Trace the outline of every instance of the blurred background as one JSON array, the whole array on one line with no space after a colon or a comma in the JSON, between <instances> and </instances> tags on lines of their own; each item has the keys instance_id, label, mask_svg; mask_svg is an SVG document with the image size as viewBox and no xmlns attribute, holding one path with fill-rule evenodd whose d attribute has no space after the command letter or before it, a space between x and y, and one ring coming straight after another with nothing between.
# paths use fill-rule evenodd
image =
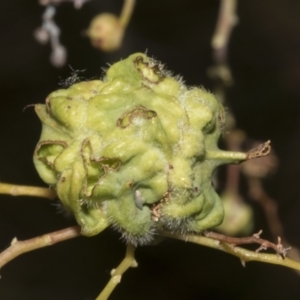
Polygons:
<instances>
[{"instance_id":1,"label":"blurred background","mask_svg":"<svg viewBox=\"0 0 300 300\"><path fill-rule=\"evenodd\" d=\"M49 45L41 45L34 38L33 33L41 24L45 6L39 5L38 0L1 0L0 9L0 181L19 184L45 186L36 173L32 161L32 154L40 135L41 125L32 108L23 109L27 104L43 103L47 95L60 87L59 82L71 75L70 65L75 70L87 70L81 75L87 78L100 78L106 66L137 51L145 52L166 64L167 68L183 77L187 85L204 87L209 90L214 90L214 83L207 74L208 67L213 66L211 40L215 28L220 2L216 0L137 0L135 8L120 49L110 53L104 53L92 47L89 39L83 35L93 17L104 12L119 14L123 4L123 0L95 0L85 3L81 9L75 9L73 3L63 3L56 7L55 23L61 28L61 42L68 50L67 64L60 68L54 67L49 60L51 50ZM264 141L270 139L279 160L277 172L263 181L264 189L277 203L281 222L287 240L296 247L300 247L300 159L299 155L300 145L300 0L242 0L238 4L239 23L234 29L229 46L228 58L235 83L227 90L227 102L234 114L237 127L245 131L251 139ZM300 299L300 275L292 270L277 266L252 262L243 267L238 259L227 254L200 246L173 240L166 240L158 245L138 248L136 256L139 266L126 272L121 283L112 294L111 299L172 299L176 300L219 299ZM125 247L117 234L110 229L91 239L82 237L22 255L1 269L0 300L63 300L67 299L82 300L94 299L109 279L110 270L118 265L124 255ZM73 225L75 221L64 218L50 200L0 195L0 251L8 247L13 237L23 240ZM246 181L241 178L241 192L245 201L253 208L255 218L253 232L264 231L263 237L274 241L262 207L247 195Z\"/></svg>"}]
</instances>

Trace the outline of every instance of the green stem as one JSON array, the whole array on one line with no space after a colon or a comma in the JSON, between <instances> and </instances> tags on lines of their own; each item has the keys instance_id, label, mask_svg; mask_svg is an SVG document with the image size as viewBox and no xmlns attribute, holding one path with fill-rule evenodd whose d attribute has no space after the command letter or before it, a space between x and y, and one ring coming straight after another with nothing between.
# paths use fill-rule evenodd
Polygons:
<instances>
[{"instance_id":1,"label":"green stem","mask_svg":"<svg viewBox=\"0 0 300 300\"><path fill-rule=\"evenodd\" d=\"M207 152L206 157L207 159L212 160L216 160L220 164L235 163L239 163L248 159L248 157L247 153L241 152L236 152L217 150L219 151L211 151Z\"/></svg>"},{"instance_id":2,"label":"green stem","mask_svg":"<svg viewBox=\"0 0 300 300\"><path fill-rule=\"evenodd\" d=\"M12 196L31 196L47 198L51 200L55 199L57 196L55 191L49 188L45 188L32 186L27 186L11 184L1 183L0 181L0 194L8 194Z\"/></svg>"},{"instance_id":3,"label":"green stem","mask_svg":"<svg viewBox=\"0 0 300 300\"><path fill-rule=\"evenodd\" d=\"M137 264L134 258L134 254L136 249L132 244L128 244L127 246L126 253L125 257L120 264L116 269L112 270L111 274L111 278L110 280L100 294L96 299L97 300L104 300L108 299L108 298L112 292L120 282L123 274L127 271L128 268L137 266Z\"/></svg>"}]
</instances>

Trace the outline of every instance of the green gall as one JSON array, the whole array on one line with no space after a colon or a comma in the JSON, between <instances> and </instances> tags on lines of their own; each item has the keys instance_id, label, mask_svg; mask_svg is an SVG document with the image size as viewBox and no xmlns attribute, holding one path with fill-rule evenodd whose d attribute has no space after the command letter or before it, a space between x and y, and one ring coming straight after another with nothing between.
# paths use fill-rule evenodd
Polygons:
<instances>
[{"instance_id":1,"label":"green gall","mask_svg":"<svg viewBox=\"0 0 300 300\"><path fill-rule=\"evenodd\" d=\"M97 234L109 226L116 228L128 242L135 244L146 244L152 241L157 230L164 229L199 232L217 226L222 222L224 215L223 205L212 185L211 179L214 171L219 165L231 163L235 164L252 157L266 155L270 147L268 143L248 153L230 152L220 150L217 144L224 128L225 116L224 108L213 95L202 89L185 87L180 78L173 77L161 64L141 53L136 53L108 68L104 81L96 80L79 82L66 89L55 91L48 96L45 104L37 104L35 109L43 125L41 136L34 153L34 163L39 174L46 183L54 187L63 205L73 213L82 230L82 235L91 236Z\"/></svg>"}]
</instances>

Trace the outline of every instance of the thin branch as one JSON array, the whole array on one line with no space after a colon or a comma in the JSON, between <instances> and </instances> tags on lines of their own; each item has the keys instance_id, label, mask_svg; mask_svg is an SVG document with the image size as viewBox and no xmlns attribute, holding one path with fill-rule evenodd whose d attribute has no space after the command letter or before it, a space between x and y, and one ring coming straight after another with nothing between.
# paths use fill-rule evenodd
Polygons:
<instances>
[{"instance_id":1,"label":"thin branch","mask_svg":"<svg viewBox=\"0 0 300 300\"><path fill-rule=\"evenodd\" d=\"M281 223L278 213L278 207L276 201L269 196L265 191L259 178L252 177L248 176L247 179L249 187L251 197L259 203L263 209L271 232L273 236L281 236L282 243L288 246L292 246L292 248L289 252L289 257L296 260L300 260L300 251L296 246L292 245L287 241L284 233L284 229Z\"/></svg>"},{"instance_id":2,"label":"thin branch","mask_svg":"<svg viewBox=\"0 0 300 300\"><path fill-rule=\"evenodd\" d=\"M65 64L67 56L67 51L65 47L60 43L60 33L61 33L60 29L54 21L54 17L56 13L56 8L51 5L47 5L44 13L42 17L43 22L41 27L36 29L34 33L35 39L42 44L46 44L50 40L52 51L50 58L51 63L56 67L61 67Z\"/></svg>"},{"instance_id":3,"label":"thin branch","mask_svg":"<svg viewBox=\"0 0 300 300\"><path fill-rule=\"evenodd\" d=\"M213 67L209 68L208 73L210 77L214 79L216 83L215 92L218 99L223 103L225 100L225 87L230 86L233 81L230 68L227 61L228 59L228 46L232 30L237 23L238 19L236 14L237 4L237 0L221 0L216 28L214 34L212 38L211 44L213 49L213 58L215 63Z\"/></svg>"},{"instance_id":4,"label":"thin branch","mask_svg":"<svg viewBox=\"0 0 300 300\"><path fill-rule=\"evenodd\" d=\"M120 282L123 274L127 271L128 268L133 267L137 267L137 263L135 260L134 255L136 248L132 244L128 244L127 247L125 257L116 269L111 270L111 278L110 280L100 294L96 299L97 300L104 300L108 299L108 298L112 292Z\"/></svg>"},{"instance_id":5,"label":"thin branch","mask_svg":"<svg viewBox=\"0 0 300 300\"><path fill-rule=\"evenodd\" d=\"M49 188L45 188L33 186L27 186L11 184L3 183L0 182L0 194L7 194L13 196L30 196L47 198L51 200L56 199L57 195L55 191Z\"/></svg>"},{"instance_id":6,"label":"thin branch","mask_svg":"<svg viewBox=\"0 0 300 300\"><path fill-rule=\"evenodd\" d=\"M283 248L280 239L277 245L271 243L260 238L259 233L251 237L245 238L234 238L210 232L205 234L206 236L191 234L186 235L178 233L173 233L165 231L158 232L162 236L195 243L212 248L220 250L233 255L239 257L244 265L249 261L257 261L280 265L300 271L300 262L285 257L287 249ZM75 226L23 241L19 241L15 238L11 241L11 246L5 250L0 255L0 268L16 257L24 253L40 248L56 244L56 243L80 236L80 226ZM136 267L137 264L134 258L135 247L131 244L128 243L125 257L117 268L112 270L111 274L111 278L96 300L106 300L120 282L123 274L131 267ZM256 252L247 250L239 247L235 247L236 244L245 244L248 243L258 243L262 245ZM265 248L270 247L277 251L278 255L259 253L257 252Z\"/></svg>"},{"instance_id":7,"label":"thin branch","mask_svg":"<svg viewBox=\"0 0 300 300\"><path fill-rule=\"evenodd\" d=\"M238 257L242 260L243 265L249 261L256 261L273 264L280 265L300 271L300 262L288 258L282 259L281 256L273 254L261 253L256 252L247 250L239 247L235 247L228 243L218 241L214 239L199 235L192 234L182 235L184 234L165 232L167 231L163 231L159 233L162 237L163 236L180 240L194 243L216 249Z\"/></svg>"},{"instance_id":8,"label":"thin branch","mask_svg":"<svg viewBox=\"0 0 300 300\"><path fill-rule=\"evenodd\" d=\"M124 0L124 2L122 10L120 16L120 23L123 27L124 29L128 24L129 22L134 9L135 4L135 0Z\"/></svg>"},{"instance_id":9,"label":"thin branch","mask_svg":"<svg viewBox=\"0 0 300 300\"><path fill-rule=\"evenodd\" d=\"M69 227L62 230L57 231L40 236L30 239L22 241L18 241L16 237L12 240L11 245L7 249L0 253L0 268L2 267L10 261L20 255L30 251L44 247L53 245L59 242L67 240L81 235L80 232L81 230L79 226L72 226L74 227Z\"/></svg>"},{"instance_id":10,"label":"thin branch","mask_svg":"<svg viewBox=\"0 0 300 300\"><path fill-rule=\"evenodd\" d=\"M61 4L63 2L73 2L76 9L80 9L83 5L85 3L91 1L89 0L39 0L39 4L42 5L57 4Z\"/></svg>"},{"instance_id":11,"label":"thin branch","mask_svg":"<svg viewBox=\"0 0 300 300\"><path fill-rule=\"evenodd\" d=\"M254 148L250 150L246 153L242 152L220 151L207 151L206 156L207 159L214 159L216 158L229 161L230 162L235 161L236 163L245 161L266 156L270 153L271 149L271 142L267 141Z\"/></svg>"},{"instance_id":12,"label":"thin branch","mask_svg":"<svg viewBox=\"0 0 300 300\"><path fill-rule=\"evenodd\" d=\"M278 207L276 202L265 192L260 179L258 178L251 177L247 177L247 181L249 186L249 193L252 198L253 199L259 203L263 209L265 213L269 228L273 236L284 236L284 230L279 218L278 211Z\"/></svg>"},{"instance_id":13,"label":"thin branch","mask_svg":"<svg viewBox=\"0 0 300 300\"><path fill-rule=\"evenodd\" d=\"M221 0L218 19L216 28L212 40L212 47L214 51L214 58L216 62L221 64L226 63L227 59L227 54L228 44L233 27L237 24L238 19L236 13L237 4L237 0Z\"/></svg>"},{"instance_id":14,"label":"thin branch","mask_svg":"<svg viewBox=\"0 0 300 300\"><path fill-rule=\"evenodd\" d=\"M260 244L260 247L255 251L257 252L271 248L284 259L286 255L288 250L290 250L290 247L286 248L283 248L280 237L278 237L278 243L276 244L260 238L262 231L260 231L260 232L251 236L247 237L237 238L239 237L232 237L217 233L213 232L204 232L204 236L211 238L212 238L221 242L225 242L234 246L238 245L247 244L251 244L255 243Z\"/></svg>"}]
</instances>

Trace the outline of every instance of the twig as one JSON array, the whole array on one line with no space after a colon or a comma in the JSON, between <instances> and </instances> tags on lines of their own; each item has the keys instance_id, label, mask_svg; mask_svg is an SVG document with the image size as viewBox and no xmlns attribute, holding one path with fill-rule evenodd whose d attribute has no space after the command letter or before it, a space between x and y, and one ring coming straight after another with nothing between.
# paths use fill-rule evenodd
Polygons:
<instances>
[{"instance_id":1,"label":"twig","mask_svg":"<svg viewBox=\"0 0 300 300\"><path fill-rule=\"evenodd\" d=\"M7 249L0 253L0 268L2 267L10 261L20 255L33 250L44 247L53 245L59 242L67 240L76 237L80 236L80 226L72 226L74 227L69 227L62 230L57 231L40 236L30 239L23 241L18 241L16 237L12 240L11 245Z\"/></svg>"},{"instance_id":2,"label":"twig","mask_svg":"<svg viewBox=\"0 0 300 300\"><path fill-rule=\"evenodd\" d=\"M54 21L54 17L56 13L56 7L49 5L47 5L44 13L42 17L43 21L42 26L34 31L34 35L36 40L43 44L45 44L50 40L52 51L50 58L51 63L56 67L61 67L65 64L67 56L67 51L65 47L60 43L60 29Z\"/></svg>"},{"instance_id":3,"label":"twig","mask_svg":"<svg viewBox=\"0 0 300 300\"><path fill-rule=\"evenodd\" d=\"M13 196L31 196L47 198L51 200L56 199L57 195L55 191L49 188L45 188L33 186L27 186L11 184L3 183L0 182L0 194L7 194Z\"/></svg>"},{"instance_id":4,"label":"twig","mask_svg":"<svg viewBox=\"0 0 300 300\"><path fill-rule=\"evenodd\" d=\"M263 209L271 232L274 237L277 236L284 236L284 231L278 215L278 210L277 203L264 191L261 180L258 178L251 177L247 177L247 181L249 186L249 193L252 198L253 199L259 203Z\"/></svg>"},{"instance_id":5,"label":"twig","mask_svg":"<svg viewBox=\"0 0 300 300\"><path fill-rule=\"evenodd\" d=\"M40 5L47 5L52 3L55 4L61 4L63 2L73 2L76 9L80 9L83 5L85 3L91 1L89 0L39 0Z\"/></svg>"},{"instance_id":6,"label":"twig","mask_svg":"<svg viewBox=\"0 0 300 300\"><path fill-rule=\"evenodd\" d=\"M272 236L281 236L282 243L288 246L293 246L290 252L289 250L289 257L296 260L300 260L300 251L296 246L292 245L287 241L284 233L284 229L279 218L278 212L278 208L277 204L274 199L273 199L265 192L261 182L259 178L252 177L248 177L247 179L249 186L249 193L253 199L257 201L260 204L264 211Z\"/></svg>"},{"instance_id":7,"label":"twig","mask_svg":"<svg viewBox=\"0 0 300 300\"><path fill-rule=\"evenodd\" d=\"M136 248L131 244L128 244L127 246L125 258L122 261L117 268L112 270L111 273L111 278L110 280L100 294L96 299L97 300L104 300L108 299L108 298L112 292L120 282L123 274L127 271L128 268L133 267L137 267L137 262L135 261L134 254Z\"/></svg>"},{"instance_id":8,"label":"twig","mask_svg":"<svg viewBox=\"0 0 300 300\"><path fill-rule=\"evenodd\" d=\"M218 63L223 64L221 63L226 63L227 59L227 54L228 44L233 27L237 24L238 19L236 15L237 0L221 0L219 14L216 28L212 40L212 46L214 51L213 56L214 54L214 60Z\"/></svg>"},{"instance_id":9,"label":"twig","mask_svg":"<svg viewBox=\"0 0 300 300\"><path fill-rule=\"evenodd\" d=\"M135 0L124 0L124 2L122 10L120 16L120 23L124 28L125 29L129 22L134 9L135 4Z\"/></svg>"},{"instance_id":10,"label":"twig","mask_svg":"<svg viewBox=\"0 0 300 300\"><path fill-rule=\"evenodd\" d=\"M220 102L225 103L225 87L232 85L233 81L230 68L227 61L228 59L228 46L230 38L231 33L234 27L237 23L238 18L236 17L237 0L221 0L216 28L211 42L212 47L213 51L213 58L215 63L213 67L209 68L208 74L213 80L214 78L216 84L215 89L215 93Z\"/></svg>"},{"instance_id":11,"label":"twig","mask_svg":"<svg viewBox=\"0 0 300 300\"><path fill-rule=\"evenodd\" d=\"M199 235L191 234L184 235L179 233L172 233L164 231L160 231L159 235L180 240L194 243L216 249L231 254L240 258L243 264L249 261L257 261L267 263L280 265L300 271L300 262L287 258L284 259L280 256L272 254L262 253L251 251L238 247L234 247L230 244L225 242L221 242L217 240L203 236Z\"/></svg>"},{"instance_id":12,"label":"twig","mask_svg":"<svg viewBox=\"0 0 300 300\"><path fill-rule=\"evenodd\" d=\"M260 233L246 238L234 238L210 232L205 233L206 236L191 234L172 233L167 231L161 231L158 233L162 236L195 243L212 248L220 250L233 255L239 257L244 265L248 261L257 261L280 265L300 271L300 262L295 261L285 257L287 249L282 247L282 245L279 238L278 244L276 245L260 238ZM11 246L5 250L0 255L0 268L16 257L24 253L40 248L56 244L56 243L80 236L80 226L75 226L23 241L19 241L15 238L11 241ZM127 271L129 267L136 267L137 264L134 258L135 247L131 244L128 243L125 257L116 269L113 269L111 273L111 278L96 300L106 300L120 282L123 274ZM234 245L241 244L247 244L249 243L258 243L262 245L256 252L247 250L239 247L235 247ZM257 252L265 248L272 247L280 255L276 255L261 253Z\"/></svg>"},{"instance_id":13,"label":"twig","mask_svg":"<svg viewBox=\"0 0 300 300\"><path fill-rule=\"evenodd\" d=\"M260 246L256 251L256 252L260 252L262 250L266 250L267 248L271 248L275 250L275 252L283 258L285 258L286 255L288 250L290 250L290 247L286 248L283 248L280 237L278 237L278 243L276 244L260 238L262 231L261 231L256 234L251 235L253 236L239 238L237 237L232 237L217 233L213 232L204 232L204 236L211 238L212 238L221 242L225 242L234 246L238 245L247 244L251 244L255 243L260 244Z\"/></svg>"}]
</instances>

